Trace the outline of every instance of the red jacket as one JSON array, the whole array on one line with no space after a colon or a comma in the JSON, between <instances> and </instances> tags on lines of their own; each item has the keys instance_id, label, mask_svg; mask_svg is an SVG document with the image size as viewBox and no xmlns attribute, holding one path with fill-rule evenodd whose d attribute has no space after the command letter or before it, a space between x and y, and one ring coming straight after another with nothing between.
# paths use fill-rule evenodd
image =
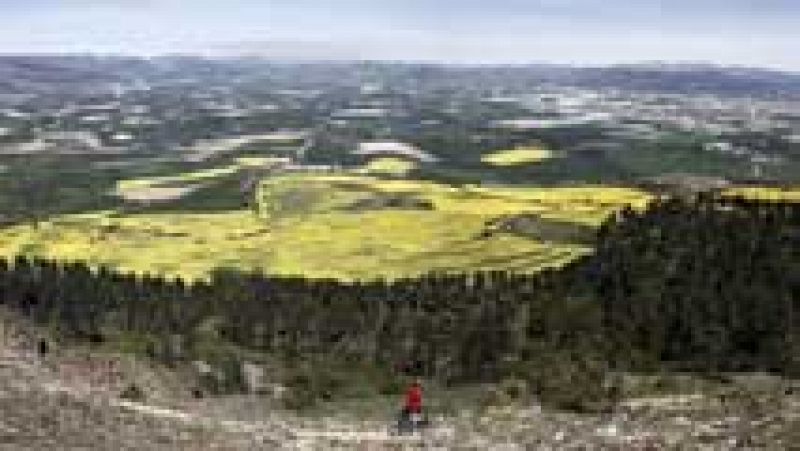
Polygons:
<instances>
[{"instance_id":1,"label":"red jacket","mask_svg":"<svg viewBox=\"0 0 800 451\"><path fill-rule=\"evenodd\" d=\"M405 406L407 410L411 413L421 413L422 407L422 388L418 385L412 385L406 393L406 401Z\"/></svg>"}]
</instances>

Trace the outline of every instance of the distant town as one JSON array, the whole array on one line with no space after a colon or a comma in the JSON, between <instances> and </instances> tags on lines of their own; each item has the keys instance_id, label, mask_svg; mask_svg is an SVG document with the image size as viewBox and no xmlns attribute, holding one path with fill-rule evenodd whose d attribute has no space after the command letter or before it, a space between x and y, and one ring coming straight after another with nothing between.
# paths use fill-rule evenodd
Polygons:
<instances>
[{"instance_id":1,"label":"distant town","mask_svg":"<svg viewBox=\"0 0 800 451\"><path fill-rule=\"evenodd\" d=\"M247 146L269 146L272 153L285 151L292 164L326 166L343 164L369 154L384 153L429 163L449 159L467 161L467 155L427 137L434 133L451 137L451 145L490 149L502 142L564 130L572 130L560 151L599 155L603 159L645 142L657 141L674 134L691 134L702 152L721 155L744 167L737 176L766 180L788 178L787 168L800 157L800 99L797 94L798 76L700 67L626 67L591 69L548 67L480 68L368 63L336 64L294 64L247 60L214 61L191 58L164 58L149 60L79 57L0 57L0 156L44 153L155 157L200 162L226 151ZM99 168L113 163L94 161Z\"/></svg>"}]
</instances>

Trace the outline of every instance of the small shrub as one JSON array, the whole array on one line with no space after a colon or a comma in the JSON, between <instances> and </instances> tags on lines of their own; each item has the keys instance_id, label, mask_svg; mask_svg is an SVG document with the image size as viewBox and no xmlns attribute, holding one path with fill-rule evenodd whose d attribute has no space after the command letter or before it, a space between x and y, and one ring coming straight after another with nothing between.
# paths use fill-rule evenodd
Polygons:
<instances>
[{"instance_id":1,"label":"small shrub","mask_svg":"<svg viewBox=\"0 0 800 451\"><path fill-rule=\"evenodd\" d=\"M502 407L511 404L512 398L500 387L490 387L481 399L481 407L485 409L492 407Z\"/></svg>"},{"instance_id":2,"label":"small shrub","mask_svg":"<svg viewBox=\"0 0 800 451\"><path fill-rule=\"evenodd\" d=\"M540 365L531 372L529 380L532 390L538 397L541 403L559 409L577 412L595 412L608 408L608 390L604 383L607 378L603 366L592 360L592 356L555 351L542 360Z\"/></svg>"},{"instance_id":3,"label":"small shrub","mask_svg":"<svg viewBox=\"0 0 800 451\"><path fill-rule=\"evenodd\" d=\"M222 386L220 382L214 373L207 373L198 375L198 383L199 387L198 391L202 392L206 392L213 395L217 395L222 393Z\"/></svg>"},{"instance_id":4,"label":"small shrub","mask_svg":"<svg viewBox=\"0 0 800 451\"><path fill-rule=\"evenodd\" d=\"M381 395L398 395L403 393L404 387L403 383L400 379L396 377L389 376L380 380L378 390Z\"/></svg>"},{"instance_id":5,"label":"small shrub","mask_svg":"<svg viewBox=\"0 0 800 451\"><path fill-rule=\"evenodd\" d=\"M136 383L131 383L126 386L126 388L121 392L120 397L123 399L136 402L142 402L147 398L144 392Z\"/></svg>"},{"instance_id":6,"label":"small shrub","mask_svg":"<svg viewBox=\"0 0 800 451\"><path fill-rule=\"evenodd\" d=\"M310 408L316 405L319 399L311 388L297 387L289 388L282 398L282 400L284 407L290 410L301 410Z\"/></svg>"},{"instance_id":7,"label":"small shrub","mask_svg":"<svg viewBox=\"0 0 800 451\"><path fill-rule=\"evenodd\" d=\"M246 384L243 373L242 374L241 364L237 358L231 356L224 359L218 364L220 371L222 389L226 393L240 393L246 391Z\"/></svg>"},{"instance_id":8,"label":"small shrub","mask_svg":"<svg viewBox=\"0 0 800 451\"><path fill-rule=\"evenodd\" d=\"M287 390L282 399L285 407L291 410L300 410L312 407L316 404L319 399L314 389L314 382L308 373L299 369L288 377L285 383Z\"/></svg>"},{"instance_id":9,"label":"small shrub","mask_svg":"<svg viewBox=\"0 0 800 451\"><path fill-rule=\"evenodd\" d=\"M529 392L528 384L524 380L513 378L506 379L501 382L500 387L503 393L510 399L514 401L518 401L524 398Z\"/></svg>"}]
</instances>

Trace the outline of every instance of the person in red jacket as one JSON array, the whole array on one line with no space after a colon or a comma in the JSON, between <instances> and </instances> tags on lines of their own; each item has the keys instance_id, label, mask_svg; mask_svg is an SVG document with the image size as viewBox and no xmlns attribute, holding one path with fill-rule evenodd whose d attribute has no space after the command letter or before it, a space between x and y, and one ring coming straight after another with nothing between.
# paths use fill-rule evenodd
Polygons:
<instances>
[{"instance_id":1,"label":"person in red jacket","mask_svg":"<svg viewBox=\"0 0 800 451\"><path fill-rule=\"evenodd\" d=\"M422 410L422 392L421 383L419 379L415 379L409 388L406 393L406 409L409 413L413 413L420 414Z\"/></svg>"},{"instance_id":2,"label":"person in red jacket","mask_svg":"<svg viewBox=\"0 0 800 451\"><path fill-rule=\"evenodd\" d=\"M411 385L406 392L405 402L400 417L399 429L401 433L414 431L422 422L422 385L417 378Z\"/></svg>"}]
</instances>

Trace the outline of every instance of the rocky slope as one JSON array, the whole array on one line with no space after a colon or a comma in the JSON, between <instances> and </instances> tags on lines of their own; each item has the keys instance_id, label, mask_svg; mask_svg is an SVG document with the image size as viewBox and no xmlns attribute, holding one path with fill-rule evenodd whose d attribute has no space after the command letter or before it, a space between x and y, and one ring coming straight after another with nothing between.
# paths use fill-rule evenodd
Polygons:
<instances>
[{"instance_id":1,"label":"rocky slope","mask_svg":"<svg viewBox=\"0 0 800 451\"><path fill-rule=\"evenodd\" d=\"M168 380L156 380L159 375L143 363L137 370L121 363L108 370L108 357L88 353L79 358L62 351L40 356L30 335L5 323L0 334L0 449L496 449L775 449L788 449L800 442L800 387L773 377L751 375L732 378L712 393L627 400L608 415L582 415L542 410L538 405L491 408L485 411L465 410L458 416L433 418L433 426L423 433L401 437L392 434L386 418L356 421L339 416L313 419L275 410L258 397L231 397L196 400L170 396ZM133 379L151 379L146 400L136 401L122 398L125 385ZM102 374L78 371L81 367L99 369Z\"/></svg>"}]
</instances>

